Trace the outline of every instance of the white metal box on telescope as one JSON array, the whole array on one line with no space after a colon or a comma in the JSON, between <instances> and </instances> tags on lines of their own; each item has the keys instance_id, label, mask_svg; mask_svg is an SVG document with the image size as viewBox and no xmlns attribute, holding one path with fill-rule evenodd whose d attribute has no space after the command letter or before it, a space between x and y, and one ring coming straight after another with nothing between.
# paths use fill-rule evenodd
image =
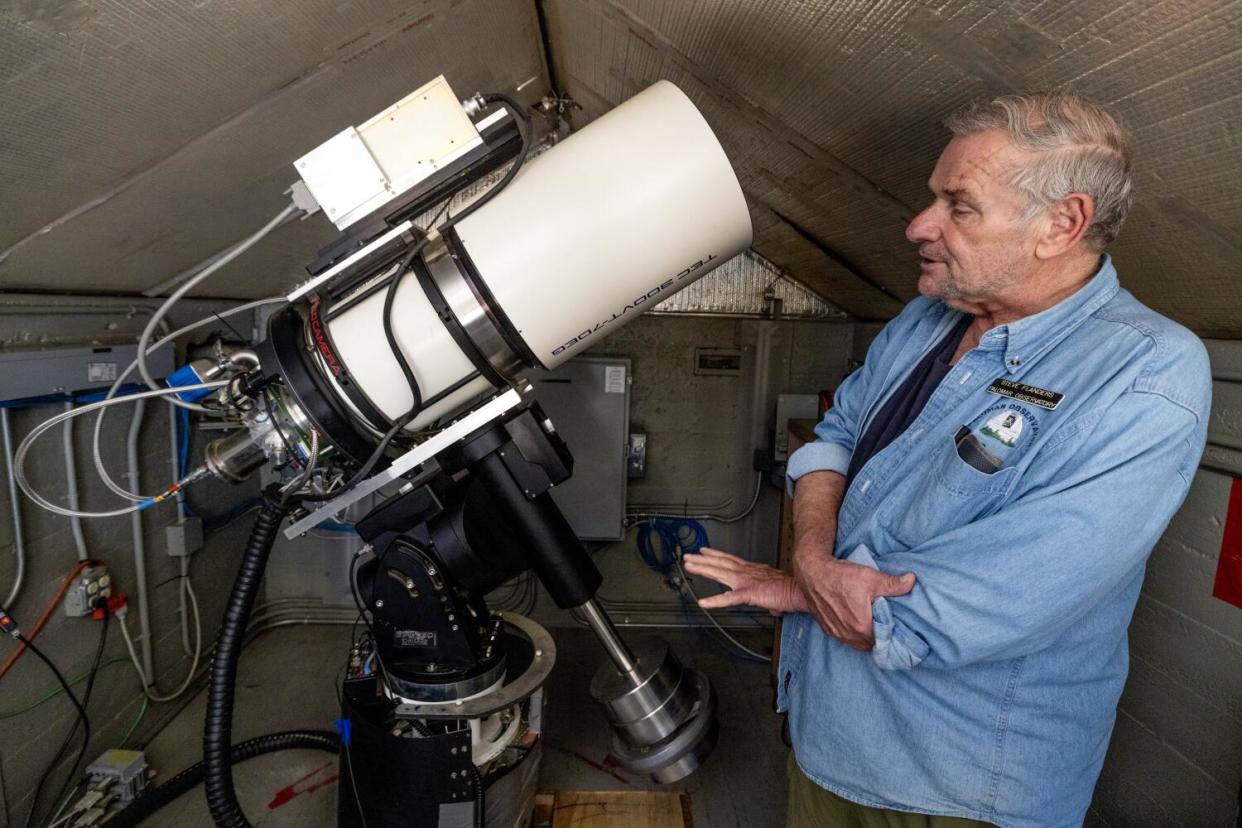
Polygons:
<instances>
[{"instance_id":1,"label":"white metal box on telescope","mask_svg":"<svg viewBox=\"0 0 1242 828\"><path fill-rule=\"evenodd\" d=\"M483 142L443 74L355 128L351 126L296 161L295 167L313 196L336 227L343 230Z\"/></svg>"}]
</instances>

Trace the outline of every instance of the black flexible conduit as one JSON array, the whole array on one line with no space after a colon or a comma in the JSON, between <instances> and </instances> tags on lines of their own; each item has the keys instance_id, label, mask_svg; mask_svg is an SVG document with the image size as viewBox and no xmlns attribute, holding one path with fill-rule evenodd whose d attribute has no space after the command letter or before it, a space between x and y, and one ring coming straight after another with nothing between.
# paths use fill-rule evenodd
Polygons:
<instances>
[{"instance_id":1,"label":"black flexible conduit","mask_svg":"<svg viewBox=\"0 0 1242 828\"><path fill-rule=\"evenodd\" d=\"M290 507L272 490L265 492L263 506L256 519L231 592L217 638L210 676L203 739L203 775L207 803L215 824L224 828L251 828L241 809L237 799L231 772L231 731L234 701L234 685L246 627L270 553L280 526Z\"/></svg>"},{"instance_id":2,"label":"black flexible conduit","mask_svg":"<svg viewBox=\"0 0 1242 828\"><path fill-rule=\"evenodd\" d=\"M145 792L107 821L108 828L133 828L152 815L201 783L205 775L205 762L201 761L177 774L157 787ZM337 733L330 731L284 731L254 738L232 747L230 763L235 764L264 754L293 749L310 749L339 753L340 741Z\"/></svg>"}]
</instances>

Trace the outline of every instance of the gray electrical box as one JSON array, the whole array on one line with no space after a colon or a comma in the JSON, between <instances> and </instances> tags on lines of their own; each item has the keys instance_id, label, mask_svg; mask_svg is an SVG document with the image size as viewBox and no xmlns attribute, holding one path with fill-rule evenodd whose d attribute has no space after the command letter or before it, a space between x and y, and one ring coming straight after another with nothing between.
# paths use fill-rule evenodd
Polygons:
<instances>
[{"instance_id":1,"label":"gray electrical box","mask_svg":"<svg viewBox=\"0 0 1242 828\"><path fill-rule=\"evenodd\" d=\"M630 359L617 357L579 356L553 370L531 373L528 377L534 387L534 395L574 455L573 477L552 490L553 499L564 513L578 537L587 540L621 540L624 536L623 523L626 497L631 371Z\"/></svg>"},{"instance_id":2,"label":"gray electrical box","mask_svg":"<svg viewBox=\"0 0 1242 828\"><path fill-rule=\"evenodd\" d=\"M104 347L84 348L67 347L42 350L13 350L0 353L0 394L7 400L108 388L137 356L136 343ZM172 348L166 347L156 351L148 357L147 362L153 376L163 377L172 371ZM136 370L129 378L130 382L142 382Z\"/></svg>"}]
</instances>

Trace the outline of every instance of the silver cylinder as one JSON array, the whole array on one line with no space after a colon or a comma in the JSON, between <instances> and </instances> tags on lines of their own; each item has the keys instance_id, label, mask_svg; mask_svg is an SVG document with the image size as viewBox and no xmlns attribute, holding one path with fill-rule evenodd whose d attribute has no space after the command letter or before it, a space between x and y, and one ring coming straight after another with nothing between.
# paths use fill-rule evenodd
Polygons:
<instances>
[{"instance_id":1,"label":"silver cylinder","mask_svg":"<svg viewBox=\"0 0 1242 828\"><path fill-rule=\"evenodd\" d=\"M593 698L603 706L613 732L611 751L623 767L632 772L646 774L656 782L665 784L677 781L695 770L714 747L717 732L714 691L702 674L684 668L665 642L658 638L641 639L632 650L625 648L630 669L623 669L616 658L600 667L589 686Z\"/></svg>"},{"instance_id":2,"label":"silver cylinder","mask_svg":"<svg viewBox=\"0 0 1242 828\"><path fill-rule=\"evenodd\" d=\"M263 465L266 460L266 454L262 442L256 440L249 429L240 429L233 434L213 441L206 446L206 461L212 472L233 483L241 482L251 473Z\"/></svg>"}]
</instances>

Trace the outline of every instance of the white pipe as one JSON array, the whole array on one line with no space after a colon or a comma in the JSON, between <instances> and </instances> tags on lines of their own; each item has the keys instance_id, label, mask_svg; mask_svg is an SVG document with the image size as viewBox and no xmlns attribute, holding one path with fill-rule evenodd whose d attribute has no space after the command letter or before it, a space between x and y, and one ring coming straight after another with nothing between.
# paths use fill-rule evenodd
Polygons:
<instances>
[{"instance_id":1,"label":"white pipe","mask_svg":"<svg viewBox=\"0 0 1242 828\"><path fill-rule=\"evenodd\" d=\"M16 561L14 580L4 603L5 609L11 609L23 583L25 570L25 546L19 497L13 461L14 457L9 412L8 408L0 408L0 432L2 432L11 511Z\"/></svg>"},{"instance_id":2,"label":"white pipe","mask_svg":"<svg viewBox=\"0 0 1242 828\"><path fill-rule=\"evenodd\" d=\"M196 653L195 646L190 643L189 622L188 609L186 599L187 595L190 591L189 560L188 556L180 556L179 573L180 577L178 590L179 598L179 611L181 622L182 645L184 653L188 656L192 656Z\"/></svg>"},{"instance_id":3,"label":"white pipe","mask_svg":"<svg viewBox=\"0 0 1242 828\"><path fill-rule=\"evenodd\" d=\"M153 664L145 552L141 510L130 513L135 577L135 591L137 599L144 680L154 683L155 679ZM140 489L139 480L138 441L145 405L145 399L139 399L135 403L126 446L128 479L131 490Z\"/></svg>"},{"instance_id":4,"label":"white pipe","mask_svg":"<svg viewBox=\"0 0 1242 828\"><path fill-rule=\"evenodd\" d=\"M75 512L79 510L79 498L76 474L76 466L73 442L73 418L65 419L62 435L62 441L66 478L68 507ZM79 561L87 560L89 556L81 518L75 514L70 517L72 531ZM65 412L72 411L74 406L70 400L64 404Z\"/></svg>"},{"instance_id":5,"label":"white pipe","mask_svg":"<svg viewBox=\"0 0 1242 828\"><path fill-rule=\"evenodd\" d=\"M186 655L190 655L194 652L190 639L188 611L186 599L186 583L188 579L188 559L183 556L180 560L180 582L178 587L180 627L183 650ZM180 479L180 449L178 435L179 418L177 409L172 406L166 406L169 421L170 451L169 461L172 468L172 480ZM178 523L185 524L187 520L185 505L185 493L182 489L176 495L176 511Z\"/></svg>"}]
</instances>

